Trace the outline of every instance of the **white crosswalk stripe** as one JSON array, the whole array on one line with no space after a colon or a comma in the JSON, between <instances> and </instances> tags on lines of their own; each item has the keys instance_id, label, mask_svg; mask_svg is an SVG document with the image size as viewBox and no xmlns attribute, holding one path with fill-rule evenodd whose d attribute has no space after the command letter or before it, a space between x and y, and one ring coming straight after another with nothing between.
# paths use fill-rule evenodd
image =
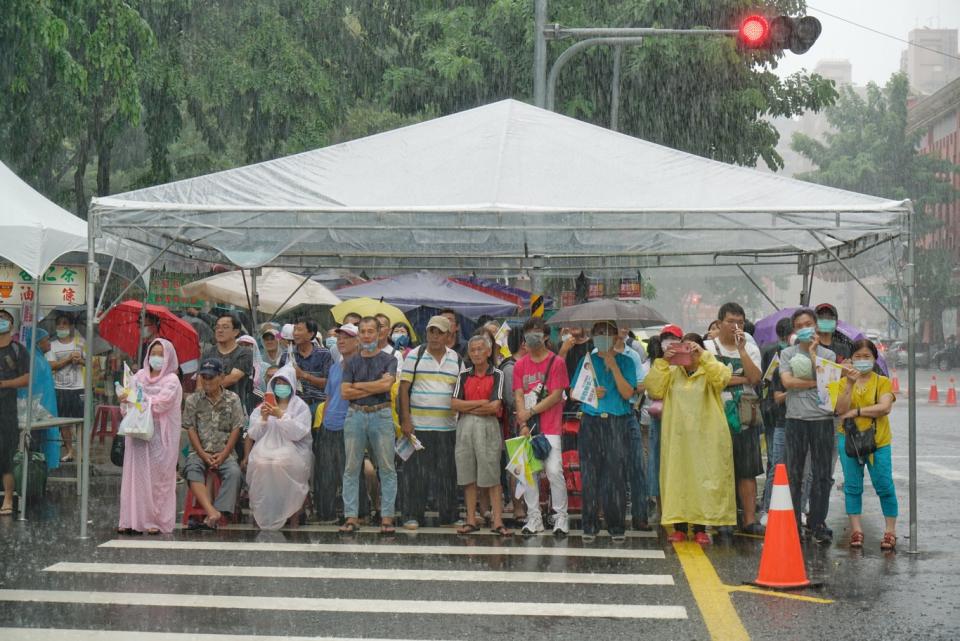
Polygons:
<instances>
[{"instance_id":1,"label":"white crosswalk stripe","mask_svg":"<svg viewBox=\"0 0 960 641\"><path fill-rule=\"evenodd\" d=\"M504 621L494 628L510 639L514 619L561 619L587 633L591 621L618 622L647 621L647 625L673 626L689 618L673 574L681 570L673 561L669 566L658 542L642 536L620 545L582 547L579 538L455 538L429 533L421 541L400 536L394 541L375 540L363 544L363 536L341 541L325 531L277 535L281 540L251 540L251 532L222 530L213 541L190 538L117 538L100 544L91 558L65 558L36 573L37 584L6 585L0 592L1 609L43 608L42 612L57 612L59 619L37 621L47 629L21 628L6 620L0 626L2 641L48 638L66 641L273 641L277 639L319 638L334 641L385 638L401 641L445 635L466 617ZM386 620L416 622L432 617L429 635L414 623L366 631L365 623L386 619L352 619L353 625L340 630L329 623L349 617L394 617ZM74 618L83 612L88 618L117 607L143 613L101 623L107 630L88 629ZM259 615L279 624L300 616L289 638L270 625L253 630L249 626ZM246 617L234 634L224 634L213 624L223 618ZM312 630L327 637L295 636ZM147 632L136 631L141 616ZM199 627L195 613L211 628Z\"/></svg>"}]
</instances>

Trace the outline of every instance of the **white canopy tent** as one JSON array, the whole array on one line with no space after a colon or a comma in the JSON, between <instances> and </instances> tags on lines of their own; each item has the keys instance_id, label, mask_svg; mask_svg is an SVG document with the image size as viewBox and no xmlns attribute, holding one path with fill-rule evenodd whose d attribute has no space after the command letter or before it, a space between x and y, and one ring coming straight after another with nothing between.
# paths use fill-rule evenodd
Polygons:
<instances>
[{"instance_id":1,"label":"white canopy tent","mask_svg":"<svg viewBox=\"0 0 960 641\"><path fill-rule=\"evenodd\" d=\"M255 282L249 273L243 270L238 270L217 274L185 285L181 288L186 295L249 308L252 304L259 311L269 314L275 315L282 310L292 310L299 306L308 304L333 306L341 302L340 298L323 285L312 280L278 268L264 268ZM254 289L255 285L257 302L251 302L250 296Z\"/></svg>"},{"instance_id":2,"label":"white canopy tent","mask_svg":"<svg viewBox=\"0 0 960 641\"><path fill-rule=\"evenodd\" d=\"M241 168L93 200L90 212L92 233L104 231L145 243L178 257L213 262L225 260L246 269L269 264L299 270L338 268L383 272L429 269L458 273L529 269L536 289L538 273L568 274L674 265L791 266L808 278L816 264L842 261L909 233L911 203L857 194L704 159L511 100L503 101L362 139Z\"/></svg>"}]
</instances>

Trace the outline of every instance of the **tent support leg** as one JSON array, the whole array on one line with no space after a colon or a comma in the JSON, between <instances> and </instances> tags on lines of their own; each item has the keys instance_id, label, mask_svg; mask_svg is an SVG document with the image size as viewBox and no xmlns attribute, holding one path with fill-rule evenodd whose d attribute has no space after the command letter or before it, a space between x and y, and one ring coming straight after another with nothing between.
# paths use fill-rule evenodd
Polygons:
<instances>
[{"instance_id":1,"label":"tent support leg","mask_svg":"<svg viewBox=\"0 0 960 641\"><path fill-rule=\"evenodd\" d=\"M812 282L813 268L805 257L801 257L799 268L803 279L800 297L800 306L805 308L810 306L811 295L812 291Z\"/></svg>"},{"instance_id":2,"label":"tent support leg","mask_svg":"<svg viewBox=\"0 0 960 641\"><path fill-rule=\"evenodd\" d=\"M767 293L743 267L743 266L738 264L737 267L747 279L771 305L776 311L780 311L780 309Z\"/></svg>"},{"instance_id":3,"label":"tent support leg","mask_svg":"<svg viewBox=\"0 0 960 641\"><path fill-rule=\"evenodd\" d=\"M88 231L88 265L86 302L87 306L86 347L85 361L86 373L84 384L84 416L80 449L81 455L80 464L80 539L90 538L87 531L88 517L90 474L90 458L89 454L93 419L94 398L93 383L93 349L95 333L94 328L97 322L95 315L96 284L99 279L99 269L96 261L95 244L97 233L97 212L92 210L89 214Z\"/></svg>"},{"instance_id":4,"label":"tent support leg","mask_svg":"<svg viewBox=\"0 0 960 641\"><path fill-rule=\"evenodd\" d=\"M251 330L253 333L257 333L258 319L257 315L259 304L259 298L257 281L257 277L260 271L258 267L250 270L251 276L251 320L252 326Z\"/></svg>"},{"instance_id":5,"label":"tent support leg","mask_svg":"<svg viewBox=\"0 0 960 641\"><path fill-rule=\"evenodd\" d=\"M810 233L821 245L824 249L859 286L884 310L886 314L896 322L901 323L900 319L882 303L879 299L853 272L836 253L836 252L825 243L818 233L811 230Z\"/></svg>"},{"instance_id":6,"label":"tent support leg","mask_svg":"<svg viewBox=\"0 0 960 641\"><path fill-rule=\"evenodd\" d=\"M917 388L916 381L916 324L917 320L915 264L915 213L911 206L907 223L908 253L908 265L904 273L907 287L908 377L909 394L908 399L909 492L909 528L910 536L908 553L918 554L917 454L916 403Z\"/></svg>"},{"instance_id":7,"label":"tent support leg","mask_svg":"<svg viewBox=\"0 0 960 641\"><path fill-rule=\"evenodd\" d=\"M113 272L117 256L114 254L111 259L101 290L101 293L95 309L95 314L99 314L102 308L102 307L106 293L106 287L110 279ZM131 283L135 281L137 279L133 279Z\"/></svg>"}]
</instances>

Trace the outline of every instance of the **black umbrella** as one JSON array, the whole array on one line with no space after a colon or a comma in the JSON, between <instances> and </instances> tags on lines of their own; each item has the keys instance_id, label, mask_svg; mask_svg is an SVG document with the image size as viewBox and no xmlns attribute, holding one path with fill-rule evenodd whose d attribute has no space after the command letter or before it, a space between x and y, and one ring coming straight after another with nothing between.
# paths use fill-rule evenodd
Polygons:
<instances>
[{"instance_id":1,"label":"black umbrella","mask_svg":"<svg viewBox=\"0 0 960 641\"><path fill-rule=\"evenodd\" d=\"M615 321L619 327L645 327L666 324L667 320L657 311L643 304L612 299L601 299L582 304L566 307L551 317L547 325L591 328L596 322L609 321Z\"/></svg>"}]
</instances>

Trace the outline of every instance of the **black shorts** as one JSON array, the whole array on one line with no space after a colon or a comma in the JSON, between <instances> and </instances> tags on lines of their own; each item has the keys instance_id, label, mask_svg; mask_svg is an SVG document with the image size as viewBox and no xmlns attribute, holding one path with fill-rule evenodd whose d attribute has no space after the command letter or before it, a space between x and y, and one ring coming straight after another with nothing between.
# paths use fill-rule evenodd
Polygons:
<instances>
[{"instance_id":1,"label":"black shorts","mask_svg":"<svg viewBox=\"0 0 960 641\"><path fill-rule=\"evenodd\" d=\"M737 434L732 434L735 479L751 479L763 474L763 466L761 458L760 441L761 428L757 427L744 428Z\"/></svg>"},{"instance_id":2,"label":"black shorts","mask_svg":"<svg viewBox=\"0 0 960 641\"><path fill-rule=\"evenodd\" d=\"M58 416L72 418L84 418L84 407L82 399L84 390L80 389L56 389L57 411Z\"/></svg>"}]
</instances>

